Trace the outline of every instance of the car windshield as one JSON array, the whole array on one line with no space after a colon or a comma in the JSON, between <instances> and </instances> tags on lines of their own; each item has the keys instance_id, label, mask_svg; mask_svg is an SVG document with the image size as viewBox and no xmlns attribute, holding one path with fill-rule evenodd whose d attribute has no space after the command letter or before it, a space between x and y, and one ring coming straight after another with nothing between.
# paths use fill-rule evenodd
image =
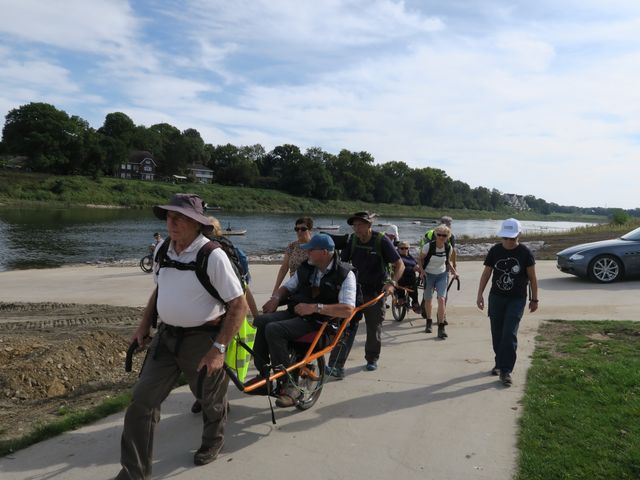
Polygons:
<instances>
[{"instance_id":1,"label":"car windshield","mask_svg":"<svg viewBox=\"0 0 640 480\"><path fill-rule=\"evenodd\" d=\"M640 227L622 236L621 239L625 240L636 241L640 240Z\"/></svg>"}]
</instances>

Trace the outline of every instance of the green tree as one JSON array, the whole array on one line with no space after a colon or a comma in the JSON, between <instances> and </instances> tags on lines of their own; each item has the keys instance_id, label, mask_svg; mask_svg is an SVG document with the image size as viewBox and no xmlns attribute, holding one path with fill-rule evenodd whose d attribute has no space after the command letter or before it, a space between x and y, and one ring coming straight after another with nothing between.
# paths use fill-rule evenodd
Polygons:
<instances>
[{"instance_id":1,"label":"green tree","mask_svg":"<svg viewBox=\"0 0 640 480\"><path fill-rule=\"evenodd\" d=\"M119 140L123 142L127 148L131 148L133 138L136 131L136 127L132 119L121 111L107 114L103 125L98 131L102 134Z\"/></svg>"},{"instance_id":2,"label":"green tree","mask_svg":"<svg viewBox=\"0 0 640 480\"><path fill-rule=\"evenodd\" d=\"M52 105L44 103L30 103L12 110L7 114L3 132L3 142L8 154L28 156L28 165L35 171L62 174L68 173L69 164L68 147L75 140L71 137L75 131L75 127L66 112L57 109Z\"/></svg>"}]
</instances>

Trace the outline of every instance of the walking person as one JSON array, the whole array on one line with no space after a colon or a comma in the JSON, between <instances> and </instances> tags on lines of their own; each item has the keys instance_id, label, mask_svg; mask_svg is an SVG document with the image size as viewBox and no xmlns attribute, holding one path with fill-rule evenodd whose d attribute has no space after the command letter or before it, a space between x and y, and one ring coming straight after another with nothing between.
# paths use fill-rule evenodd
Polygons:
<instances>
[{"instance_id":1,"label":"walking person","mask_svg":"<svg viewBox=\"0 0 640 480\"><path fill-rule=\"evenodd\" d=\"M276 281L271 294L274 296L282 284L288 270L290 276L293 276L302 263L308 259L308 251L300 248L300 245L307 243L312 239L313 219L309 217L301 217L296 220L294 228L297 238L286 247L283 259L279 270L277 274Z\"/></svg>"},{"instance_id":2,"label":"walking person","mask_svg":"<svg viewBox=\"0 0 640 480\"><path fill-rule=\"evenodd\" d=\"M163 241L169 243L166 252L154 267L157 286L149 299L141 321L130 340L143 345L150 334L153 318L157 312L158 329L151 343L138 380L133 390L131 403L126 411L121 442L121 470L115 480L147 479L151 476L154 429L160 418L160 406L175 384L181 372L185 375L193 394L197 396L198 376L203 368L206 372L200 400L203 412L203 429L200 448L195 452L193 459L195 465L203 465L214 461L223 445L227 406L227 379L223 369L226 347L240 327L248 308L241 284L226 253L220 248L215 248L201 232L210 232L212 227L204 213L204 203L199 196L191 194L175 194L168 205L154 206L153 211L157 217L166 221L169 237ZM217 297L207 291L193 268L201 252L206 252L206 275ZM164 250L164 242L158 250Z\"/></svg>"},{"instance_id":3,"label":"walking person","mask_svg":"<svg viewBox=\"0 0 640 480\"><path fill-rule=\"evenodd\" d=\"M389 239L382 233L371 230L374 216L364 211L355 213L347 221L353 228L354 233L350 236L341 254L341 260L352 264L358 272L358 280L362 289L363 299L365 303L383 293L390 294L404 272L404 264L397 251ZM364 314L367 331L365 349L366 371L375 371L378 367L378 362L381 350L381 340L382 324L385 314L385 302L383 298L357 314L352 321L350 327L345 332L344 344L332 351L329 361L328 374L339 379L344 378L344 365L352 347L360 320ZM393 275L391 280L387 270L389 264L393 269Z\"/></svg>"},{"instance_id":4,"label":"walking person","mask_svg":"<svg viewBox=\"0 0 640 480\"><path fill-rule=\"evenodd\" d=\"M445 339L449 336L445 330L445 317L448 276L450 272L456 278L457 272L451 261L451 255L452 247L449 241L451 231L446 225L442 224L434 228L433 239L423 246L418 262L421 269L421 274L425 276L424 301L425 306L426 322L425 333L432 333L432 297L435 289L437 300L437 310L438 338Z\"/></svg>"},{"instance_id":5,"label":"walking person","mask_svg":"<svg viewBox=\"0 0 640 480\"><path fill-rule=\"evenodd\" d=\"M529 300L529 311L533 313L538 309L538 289L534 256L527 247L518 242L522 230L520 222L513 217L504 221L498 234L502 241L490 249L484 261L484 267L479 284L477 298L478 309L484 310L484 302L483 293L490 277L492 281L488 302L488 315L490 319L495 364L490 374L499 375L502 384L509 387L512 383L511 374L516 363L517 335L518 329L527 301L527 285L531 285L531 296Z\"/></svg>"}]
</instances>

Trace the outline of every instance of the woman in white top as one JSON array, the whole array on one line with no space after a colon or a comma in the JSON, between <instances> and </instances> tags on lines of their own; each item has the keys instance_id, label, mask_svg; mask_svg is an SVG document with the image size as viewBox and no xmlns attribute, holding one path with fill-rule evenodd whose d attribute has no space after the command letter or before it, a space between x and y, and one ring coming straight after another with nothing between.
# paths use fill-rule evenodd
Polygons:
<instances>
[{"instance_id":1,"label":"woman in white top","mask_svg":"<svg viewBox=\"0 0 640 480\"><path fill-rule=\"evenodd\" d=\"M429 334L432 330L432 303L433 291L435 290L437 294L437 300L438 306L437 310L438 332L438 337L444 340L448 336L445 331L445 314L448 276L448 271L457 278L457 273L449 259L452 248L449 240L451 233L450 229L445 225L440 225L435 228L433 240L423 246L418 263L422 274L426 276L425 281L424 298L427 323L425 332Z\"/></svg>"}]
</instances>

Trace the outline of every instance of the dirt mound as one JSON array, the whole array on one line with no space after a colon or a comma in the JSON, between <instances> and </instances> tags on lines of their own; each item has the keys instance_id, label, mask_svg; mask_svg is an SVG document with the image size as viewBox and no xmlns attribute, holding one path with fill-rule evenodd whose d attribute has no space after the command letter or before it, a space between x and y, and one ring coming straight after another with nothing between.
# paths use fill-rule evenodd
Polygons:
<instances>
[{"instance_id":1,"label":"dirt mound","mask_svg":"<svg viewBox=\"0 0 640 480\"><path fill-rule=\"evenodd\" d=\"M0 441L27 434L36 425L53 419L62 411L72 411L87 407L128 388L134 382L142 360L141 356L135 359L134 373L125 374L123 365L129 338L143 313L141 308L51 303L0 303L0 363L3 367L0 374Z\"/></svg>"}]
</instances>

